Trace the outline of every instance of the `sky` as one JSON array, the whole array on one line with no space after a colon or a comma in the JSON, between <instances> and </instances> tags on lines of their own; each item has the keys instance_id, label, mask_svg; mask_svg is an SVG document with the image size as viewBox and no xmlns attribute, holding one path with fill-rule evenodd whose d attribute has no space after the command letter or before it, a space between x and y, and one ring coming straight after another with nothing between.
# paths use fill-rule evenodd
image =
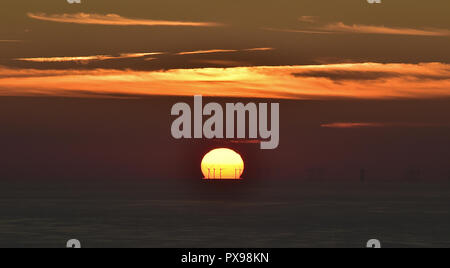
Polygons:
<instances>
[{"instance_id":1,"label":"sky","mask_svg":"<svg viewBox=\"0 0 450 268\"><path fill-rule=\"evenodd\" d=\"M80 4L69 4L65 1L19 1L4 1L0 16L0 96L15 96L117 97L152 95L191 96L197 94L208 96L295 99L371 98L376 99L407 98L436 98L449 96L450 72L450 23L448 19L449 1L437 0L432 3L416 0L385 1L381 4L369 4L363 0L333 1L257 1L249 0L241 2L196 0L186 1L171 0L134 1L84 1Z\"/></svg>"},{"instance_id":2,"label":"sky","mask_svg":"<svg viewBox=\"0 0 450 268\"><path fill-rule=\"evenodd\" d=\"M262 176L295 177L300 173L330 168L347 178L358 177L363 166L371 176L400 178L410 166L428 169L430 177L447 178L450 141L450 24L448 17L449 0L383 0L381 4L368 4L366 0L280 0L276 1L258 0L233 1L187 0L81 0L82 4L68 4L66 0L2 1L0 15L0 146L5 154L0 155L0 161L7 164L0 172L3 177L37 176L48 177L131 176L136 175L162 178L177 177L200 177L199 161L211 148L230 147L240 152L246 161L246 178ZM170 107L179 101L192 102L191 96L199 94L221 103L247 100L281 103L280 147L276 150L262 153L257 143L246 141L176 141L170 135ZM177 169L168 165L175 162Z\"/></svg>"}]
</instances>

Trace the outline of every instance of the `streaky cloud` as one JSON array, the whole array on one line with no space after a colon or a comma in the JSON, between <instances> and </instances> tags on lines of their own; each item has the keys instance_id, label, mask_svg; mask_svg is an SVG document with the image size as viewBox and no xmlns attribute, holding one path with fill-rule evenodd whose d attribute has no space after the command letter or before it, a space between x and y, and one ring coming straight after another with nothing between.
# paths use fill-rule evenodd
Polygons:
<instances>
[{"instance_id":1,"label":"streaky cloud","mask_svg":"<svg viewBox=\"0 0 450 268\"><path fill-rule=\"evenodd\" d=\"M181 21L159 20L146 19L130 18L123 17L119 15L115 14L105 14L107 15L99 14L80 13L70 14L60 14L50 15L43 13L27 13L28 17L34 19L44 21L56 22L61 23L69 23L90 25L99 25L122 26L167 26L190 27L217 27L222 25L214 22L201 22Z\"/></svg>"},{"instance_id":2,"label":"streaky cloud","mask_svg":"<svg viewBox=\"0 0 450 268\"><path fill-rule=\"evenodd\" d=\"M262 47L260 48L255 48L245 49L242 51L249 51L253 52L258 51L271 51L276 49L269 47Z\"/></svg>"},{"instance_id":3,"label":"streaky cloud","mask_svg":"<svg viewBox=\"0 0 450 268\"><path fill-rule=\"evenodd\" d=\"M137 58L150 56L161 55L166 53L160 52L143 52L141 53L124 53L119 55L121 56L116 58Z\"/></svg>"},{"instance_id":4,"label":"streaky cloud","mask_svg":"<svg viewBox=\"0 0 450 268\"><path fill-rule=\"evenodd\" d=\"M236 50L220 49L214 49L210 50L202 50L194 51L180 52L176 54L179 55L190 55L205 54L222 53L230 53L237 52L240 50Z\"/></svg>"},{"instance_id":5,"label":"streaky cloud","mask_svg":"<svg viewBox=\"0 0 450 268\"><path fill-rule=\"evenodd\" d=\"M320 30L314 30L290 29L274 28L270 28L261 28L264 30L269 31L280 32L293 33L312 34L333 34L333 32Z\"/></svg>"},{"instance_id":6,"label":"streaky cloud","mask_svg":"<svg viewBox=\"0 0 450 268\"><path fill-rule=\"evenodd\" d=\"M291 29L269 28L263 28L263 30L271 31L292 33L315 34L367 34L390 35L418 36L439 37L446 37L450 36L450 30L446 29L426 28L428 29L394 27L382 26L355 24L349 25L342 22L339 22L311 28L301 29Z\"/></svg>"},{"instance_id":7,"label":"streaky cloud","mask_svg":"<svg viewBox=\"0 0 450 268\"><path fill-rule=\"evenodd\" d=\"M263 47L259 48L239 49L215 49L205 50L189 51L176 53L176 55L193 55L206 54L223 53L227 53L246 52L252 52L265 51L269 51L274 50L274 48L266 47Z\"/></svg>"},{"instance_id":8,"label":"streaky cloud","mask_svg":"<svg viewBox=\"0 0 450 268\"><path fill-rule=\"evenodd\" d=\"M437 73L433 74L417 73L409 72L403 73L400 71L396 71L368 70L364 71L354 70L347 70L332 69L328 70L310 70L292 74L296 77L303 78L325 78L333 81L337 83L344 81L368 81L385 80L393 78L405 78L423 80L450 80L450 75L447 73Z\"/></svg>"},{"instance_id":9,"label":"streaky cloud","mask_svg":"<svg viewBox=\"0 0 450 268\"><path fill-rule=\"evenodd\" d=\"M39 63L57 63L68 62L83 63L87 63L93 61L116 60L120 59L135 58L139 58L163 54L165 53L159 52L151 52L147 53L124 53L119 56L105 55L82 56L70 57L46 57L24 58L17 58L13 60L21 61Z\"/></svg>"},{"instance_id":10,"label":"streaky cloud","mask_svg":"<svg viewBox=\"0 0 450 268\"><path fill-rule=\"evenodd\" d=\"M342 22L337 23L329 24L321 28L323 30L333 32L351 33L370 34L398 35L423 36L450 36L450 30L446 29L432 29L434 28L426 29L407 28L395 27L380 26L366 25L358 24L348 25Z\"/></svg>"},{"instance_id":11,"label":"streaky cloud","mask_svg":"<svg viewBox=\"0 0 450 268\"><path fill-rule=\"evenodd\" d=\"M80 92L84 92L83 96L90 95L100 96L104 94L111 95L152 96L156 95L173 96L188 96L199 95L215 97L244 97L286 99L415 99L450 98L450 65L445 63L423 63L419 64L387 63L368 63L296 66L261 66L214 68L178 69L155 71L138 71L127 69L122 70L108 69L79 70L75 69L61 70L24 69L0 67L0 96L33 96L37 95L54 96L81 96ZM336 75L336 71L344 72L344 79L338 78L339 83L324 74ZM375 73L375 77L371 74L364 80L351 78L357 74ZM321 75L310 75L315 72L321 72Z\"/></svg>"},{"instance_id":12,"label":"streaky cloud","mask_svg":"<svg viewBox=\"0 0 450 268\"><path fill-rule=\"evenodd\" d=\"M67 62L86 62L100 60L106 60L114 58L115 57L104 55L98 55L94 56L89 56L69 57L45 57L25 58L17 58L14 60L21 61L31 62L42 63L46 63Z\"/></svg>"}]
</instances>

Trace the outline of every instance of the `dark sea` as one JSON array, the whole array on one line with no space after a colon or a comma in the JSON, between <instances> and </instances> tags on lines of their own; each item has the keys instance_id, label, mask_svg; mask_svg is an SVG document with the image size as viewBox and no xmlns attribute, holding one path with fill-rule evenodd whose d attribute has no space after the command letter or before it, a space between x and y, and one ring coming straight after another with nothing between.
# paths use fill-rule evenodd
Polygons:
<instances>
[{"instance_id":1,"label":"dark sea","mask_svg":"<svg viewBox=\"0 0 450 268\"><path fill-rule=\"evenodd\" d=\"M203 182L199 180L123 180L111 182L106 179L89 180L15 181L0 181L0 247L47 247L64 248L68 239L79 239L84 247L214 248L219 247L245 248L338 247L365 247L368 240L379 239L384 247L450 247L450 182L331 182L327 181L317 182L293 180L269 180L258 182Z\"/></svg>"}]
</instances>

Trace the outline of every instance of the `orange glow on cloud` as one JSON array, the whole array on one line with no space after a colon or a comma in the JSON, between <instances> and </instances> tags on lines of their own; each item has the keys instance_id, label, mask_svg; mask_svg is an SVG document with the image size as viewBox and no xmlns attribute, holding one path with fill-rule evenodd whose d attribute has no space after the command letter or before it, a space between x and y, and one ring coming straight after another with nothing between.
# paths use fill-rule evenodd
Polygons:
<instances>
[{"instance_id":1,"label":"orange glow on cloud","mask_svg":"<svg viewBox=\"0 0 450 268\"><path fill-rule=\"evenodd\" d=\"M260 48L256 48L244 49L244 51L254 51L252 52L259 51L268 51L275 50L274 48L268 47L262 47Z\"/></svg>"},{"instance_id":2,"label":"orange glow on cloud","mask_svg":"<svg viewBox=\"0 0 450 268\"><path fill-rule=\"evenodd\" d=\"M220 24L211 22L200 22L178 21L157 20L143 19L128 18L115 14L106 14L108 15L96 14L81 13L71 14L63 14L49 15L42 13L28 13L28 17L39 20L63 23L89 24L100 25L125 26L178 26L201 27L211 27L220 26Z\"/></svg>"},{"instance_id":3,"label":"orange glow on cloud","mask_svg":"<svg viewBox=\"0 0 450 268\"><path fill-rule=\"evenodd\" d=\"M49 63L66 62L70 62L87 63L93 61L114 60L132 58L138 58L158 55L167 54L163 52L144 52L142 53L123 53L118 56L108 55L79 56L63 57L43 57L21 58L17 58L14 60L21 61L40 63ZM174 55L195 55L202 54L225 53L231 53L243 51L253 52L275 50L272 48L249 48L251 49L235 50L218 49L210 50L205 50L182 52L177 53ZM220 65L236 65L236 61L232 64L228 64L232 61L223 61L220 64L220 60L216 62ZM146 60L154 60L154 58L149 58Z\"/></svg>"},{"instance_id":4,"label":"orange glow on cloud","mask_svg":"<svg viewBox=\"0 0 450 268\"><path fill-rule=\"evenodd\" d=\"M249 49L236 50L232 49L218 49L206 50L190 51L177 53L177 55L191 55L204 54L223 53L231 53L245 51L251 52L266 51L274 50L274 48L251 48Z\"/></svg>"},{"instance_id":5,"label":"orange glow on cloud","mask_svg":"<svg viewBox=\"0 0 450 268\"><path fill-rule=\"evenodd\" d=\"M130 96L143 95L188 96L198 95L224 97L244 97L290 99L318 99L341 98L376 99L450 97L450 65L442 63L398 64L360 63L362 64L348 64L297 66L212 68L194 69L179 69L160 71L108 70L104 69L88 70L49 70L0 68L0 95L15 96L31 96L36 95L86 97Z\"/></svg>"},{"instance_id":6,"label":"orange glow on cloud","mask_svg":"<svg viewBox=\"0 0 450 268\"><path fill-rule=\"evenodd\" d=\"M120 55L121 56L116 58L135 58L151 56L165 54L161 52L144 52L142 53L124 53Z\"/></svg>"},{"instance_id":7,"label":"orange glow on cloud","mask_svg":"<svg viewBox=\"0 0 450 268\"><path fill-rule=\"evenodd\" d=\"M150 53L124 53L119 56L103 55L86 56L74 57L48 57L26 58L16 58L15 60L21 61L34 62L44 63L67 62L82 62L99 61L116 59L137 58L143 57L164 54L159 52L152 52Z\"/></svg>"},{"instance_id":8,"label":"orange glow on cloud","mask_svg":"<svg viewBox=\"0 0 450 268\"><path fill-rule=\"evenodd\" d=\"M216 49L212 50L201 50L197 51L181 52L176 54L179 55L189 55L204 54L221 53L225 53L238 52L238 50L229 50L219 49Z\"/></svg>"},{"instance_id":9,"label":"orange glow on cloud","mask_svg":"<svg viewBox=\"0 0 450 268\"><path fill-rule=\"evenodd\" d=\"M349 25L342 22L336 22L338 23L333 23L322 26L304 29L291 29L269 28L262 28L269 31L288 32L293 33L316 34L341 34L345 33L362 34L370 34L393 35L421 36L442 37L450 36L450 30L446 29L430 28L425 29L415 28L408 28L394 27L371 25L355 24ZM309 22L313 24L313 21Z\"/></svg>"},{"instance_id":10,"label":"orange glow on cloud","mask_svg":"<svg viewBox=\"0 0 450 268\"><path fill-rule=\"evenodd\" d=\"M337 22L339 23L330 24L322 28L327 31L356 33L375 34L400 35L425 36L450 36L450 31L446 29L421 29L407 28L389 27L383 26L363 25L359 24L347 25L341 22Z\"/></svg>"},{"instance_id":11,"label":"orange glow on cloud","mask_svg":"<svg viewBox=\"0 0 450 268\"><path fill-rule=\"evenodd\" d=\"M20 58L14 59L19 61L38 62L44 63L61 62L84 62L98 60L103 60L112 59L115 57L104 55L98 55L94 56L90 56L70 57L48 57L28 58Z\"/></svg>"}]
</instances>

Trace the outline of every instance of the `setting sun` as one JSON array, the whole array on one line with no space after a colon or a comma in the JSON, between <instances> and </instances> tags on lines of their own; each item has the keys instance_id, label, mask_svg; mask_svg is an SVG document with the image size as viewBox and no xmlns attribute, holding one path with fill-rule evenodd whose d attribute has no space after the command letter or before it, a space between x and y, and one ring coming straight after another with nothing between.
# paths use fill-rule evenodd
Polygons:
<instances>
[{"instance_id":1,"label":"setting sun","mask_svg":"<svg viewBox=\"0 0 450 268\"><path fill-rule=\"evenodd\" d=\"M226 179L231 180L233 179L240 180L244 170L244 163L242 157L236 152L230 149L221 148L219 149L215 149L206 154L203 159L201 165L202 172L205 179L212 179L210 180L219 179Z\"/></svg>"}]
</instances>

